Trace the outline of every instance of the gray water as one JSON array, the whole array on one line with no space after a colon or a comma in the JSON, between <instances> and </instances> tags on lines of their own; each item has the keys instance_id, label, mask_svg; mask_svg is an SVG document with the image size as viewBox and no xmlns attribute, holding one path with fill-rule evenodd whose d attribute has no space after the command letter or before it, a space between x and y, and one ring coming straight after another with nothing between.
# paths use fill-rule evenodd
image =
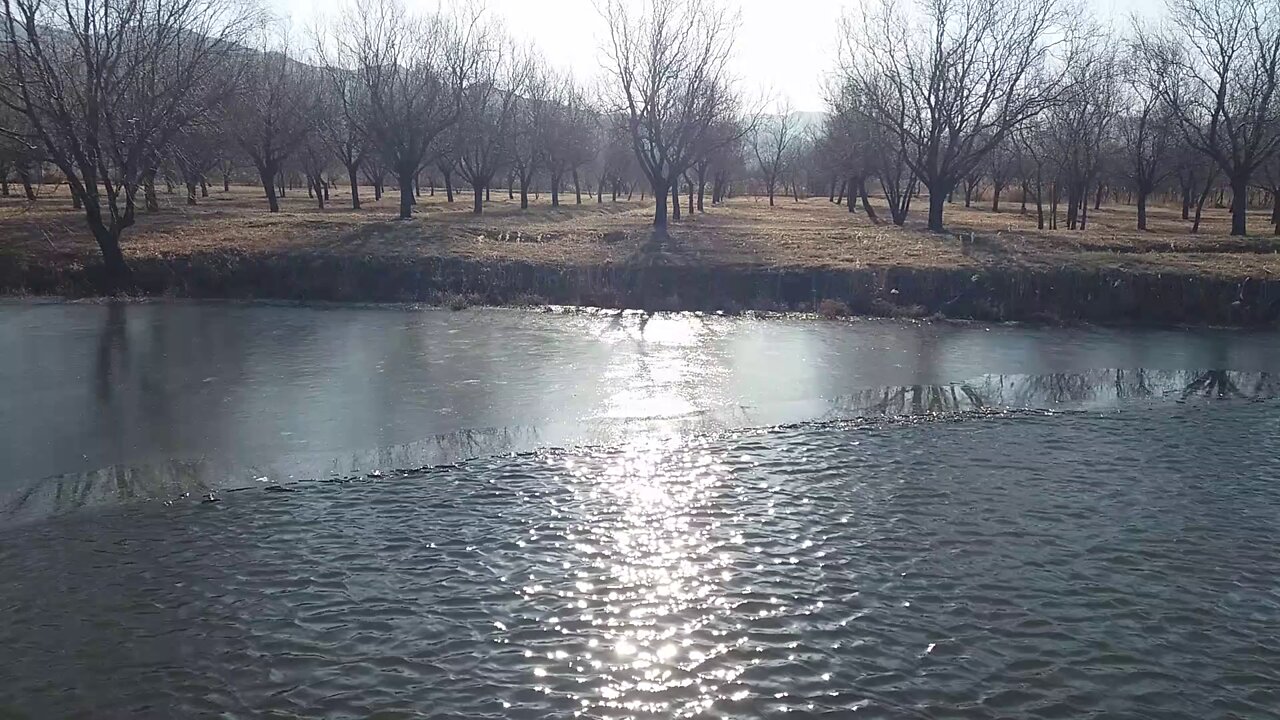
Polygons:
<instances>
[{"instance_id":1,"label":"gray water","mask_svg":"<svg viewBox=\"0 0 1280 720\"><path fill-rule=\"evenodd\" d=\"M0 713L28 717L551 717L794 716L921 717L1278 717L1280 678L1280 512L1276 335L1216 332L1128 331L482 311L460 313L213 305L10 305L0 307L1 375L10 400L0 410L0 493L7 525L0 530ZM205 504L180 492L245 486Z\"/></svg>"}]
</instances>

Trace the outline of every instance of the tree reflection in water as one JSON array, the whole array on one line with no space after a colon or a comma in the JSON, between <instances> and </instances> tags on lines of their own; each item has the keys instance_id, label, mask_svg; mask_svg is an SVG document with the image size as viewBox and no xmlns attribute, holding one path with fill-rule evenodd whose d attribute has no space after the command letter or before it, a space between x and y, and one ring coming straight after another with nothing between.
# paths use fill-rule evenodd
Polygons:
<instances>
[{"instance_id":1,"label":"tree reflection in water","mask_svg":"<svg viewBox=\"0 0 1280 720\"><path fill-rule=\"evenodd\" d=\"M506 452L529 450L546 445L546 436L534 427L464 429L410 443L338 454L290 455L262 465L234 466L218 458L176 459L139 467L121 465L53 477L27 484L0 498L0 524L20 522L85 508L152 498L166 499L201 494L215 489L252 486L259 479L315 479L357 477L374 470L408 470ZM1152 399L1262 399L1280 397L1280 382L1273 374L1214 370L1162 371L1137 369L1030 375L986 375L960 383L908 385L867 389L832 399L822 421L874 417L910 417L1011 409L1107 409ZM115 375L141 370L129 367L127 336L122 314L109 309L99 346L100 400L106 407L114 407L109 390ZM750 426L748 416L728 410L724 418L726 426ZM677 434L704 433L694 425Z\"/></svg>"},{"instance_id":2,"label":"tree reflection in water","mask_svg":"<svg viewBox=\"0 0 1280 720\"><path fill-rule=\"evenodd\" d=\"M1280 396L1280 384L1274 374L1230 371L1164 371L1137 369L1027 375L987 375L960 383L899 386L864 390L835 399L826 419L832 420L849 417L891 417L971 412L989 409L1090 409L1112 407L1121 402L1161 397L1188 399L1193 397L1214 398L1266 399Z\"/></svg>"}]
</instances>

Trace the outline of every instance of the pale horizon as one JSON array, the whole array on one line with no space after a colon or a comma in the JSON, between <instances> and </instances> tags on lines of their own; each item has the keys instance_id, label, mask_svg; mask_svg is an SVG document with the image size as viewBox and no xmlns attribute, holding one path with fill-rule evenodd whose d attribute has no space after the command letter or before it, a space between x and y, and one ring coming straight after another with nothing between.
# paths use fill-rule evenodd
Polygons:
<instances>
[{"instance_id":1,"label":"pale horizon","mask_svg":"<svg viewBox=\"0 0 1280 720\"><path fill-rule=\"evenodd\" d=\"M733 69L742 90L752 96L766 96L777 102L789 102L794 112L825 112L824 78L836 68L839 22L844 10L859 7L859 1L822 1L798 4L794 10L780 10L776 0L725 0L725 5L741 13ZM607 28L591 0L486 0L481 4L489 17L500 18L514 38L532 43L556 69L572 71L576 79L589 84L601 76L601 48ZM1131 12L1146 16L1158 15L1164 6L1163 0L1086 0L1100 19L1111 18L1118 30ZM304 28L320 14L331 18L337 5L319 8L303 0L269 0L269 9L282 18L288 18L296 28ZM424 13L439 7L434 0L405 0L406 8ZM445 7L462 5L458 3L444 3Z\"/></svg>"}]
</instances>

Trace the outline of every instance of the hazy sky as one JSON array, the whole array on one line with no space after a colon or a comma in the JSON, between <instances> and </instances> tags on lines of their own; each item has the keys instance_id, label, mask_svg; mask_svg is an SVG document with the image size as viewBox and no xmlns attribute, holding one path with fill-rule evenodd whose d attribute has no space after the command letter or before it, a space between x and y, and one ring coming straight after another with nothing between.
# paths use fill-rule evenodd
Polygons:
<instances>
[{"instance_id":1,"label":"hazy sky","mask_svg":"<svg viewBox=\"0 0 1280 720\"><path fill-rule=\"evenodd\" d=\"M795 110L823 111L823 78L833 70L836 60L838 22L844 8L858 6L855 0L726 0L727 5L740 9L741 21L734 67L744 90L753 95L764 90L774 97L789 98ZM483 0L488 13L504 19L508 29L515 36L532 40L549 61L561 69L571 69L580 80L594 79L599 73L599 50L606 29L590 0ZM1085 0L1101 17L1122 26L1131 11L1157 12L1164 0ZM296 27L304 26L311 16L313 4L307 0L270 0L280 13L291 16ZM427 11L437 7L437 0L404 0L409 8Z\"/></svg>"}]
</instances>

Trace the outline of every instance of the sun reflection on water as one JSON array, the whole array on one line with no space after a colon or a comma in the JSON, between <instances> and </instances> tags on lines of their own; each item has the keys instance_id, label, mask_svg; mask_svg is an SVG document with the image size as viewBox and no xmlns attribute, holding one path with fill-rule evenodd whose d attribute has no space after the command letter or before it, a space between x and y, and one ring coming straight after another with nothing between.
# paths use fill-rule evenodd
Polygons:
<instances>
[{"instance_id":1,"label":"sun reflection on water","mask_svg":"<svg viewBox=\"0 0 1280 720\"><path fill-rule=\"evenodd\" d=\"M527 654L535 661L534 680L540 693L568 695L585 715L596 717L666 716L687 718L707 711L719 700L745 697L746 687L737 681L751 662L740 649L746 641L744 627L732 617L739 602L726 591L734 577L739 554L733 543L736 533L723 531L722 524L736 519L717 510L716 496L724 490L727 471L700 443L656 435L630 443L604 466L564 459L564 481L572 489L574 506L592 512L578 516L564 539L577 559L562 569L567 582L550 579L547 586L533 579L521 589L527 599L542 610L540 648ZM560 587L550 599L549 583Z\"/></svg>"},{"instance_id":2,"label":"sun reflection on water","mask_svg":"<svg viewBox=\"0 0 1280 720\"><path fill-rule=\"evenodd\" d=\"M601 342L636 345L618 353L607 374L611 390L601 414L608 418L646 418L645 431L622 446L561 457L557 483L567 494L556 501L554 522L533 523L525 540L534 547L558 546L563 566L549 574L529 573L520 590L533 615L528 631L515 640L525 645L535 693L569 702L579 715L594 717L692 717L741 703L758 694L744 676L761 662L760 650L748 640L760 622L795 612L791 601L767 594L758 582L762 556L752 541L752 525L772 514L772 490L767 483L754 489L755 502L743 502L741 477L731 477L728 458L717 457L708 439L685 437L675 419L716 402L706 396L706 363L694 351L707 327L699 317L623 318L600 334ZM737 468L751 461L746 457L733 457Z\"/></svg>"}]
</instances>

